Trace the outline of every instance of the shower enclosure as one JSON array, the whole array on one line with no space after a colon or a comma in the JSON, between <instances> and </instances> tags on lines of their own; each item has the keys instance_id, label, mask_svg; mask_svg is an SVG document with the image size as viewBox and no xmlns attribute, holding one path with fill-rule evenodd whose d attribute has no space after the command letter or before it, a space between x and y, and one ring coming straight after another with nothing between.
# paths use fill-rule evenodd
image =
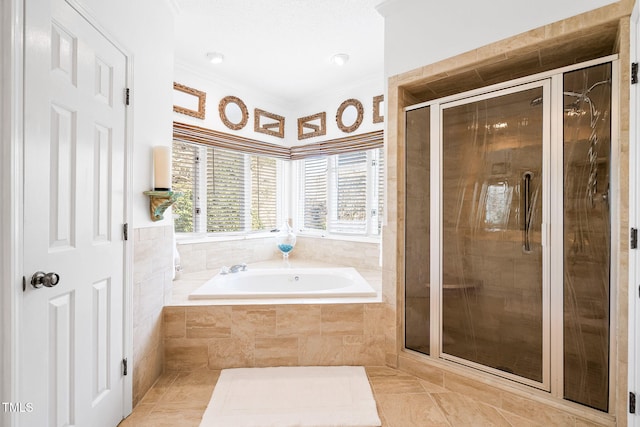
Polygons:
<instances>
[{"instance_id":1,"label":"shower enclosure","mask_svg":"<svg viewBox=\"0 0 640 427\"><path fill-rule=\"evenodd\" d=\"M482 90L478 90L406 108L405 175L405 349L449 361L546 391L553 395L607 412L609 403L610 317L610 241L611 97L615 60L568 68Z\"/></svg>"}]
</instances>

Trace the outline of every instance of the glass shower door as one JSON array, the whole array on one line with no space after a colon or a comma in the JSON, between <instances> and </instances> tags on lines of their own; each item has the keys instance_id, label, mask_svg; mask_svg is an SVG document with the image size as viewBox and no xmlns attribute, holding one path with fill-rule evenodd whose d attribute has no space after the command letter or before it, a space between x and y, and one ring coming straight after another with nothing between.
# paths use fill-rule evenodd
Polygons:
<instances>
[{"instance_id":1,"label":"glass shower door","mask_svg":"<svg viewBox=\"0 0 640 427\"><path fill-rule=\"evenodd\" d=\"M611 147L611 91L612 63L598 65L563 74L563 140L564 198L564 285L563 293L564 343L563 355L564 365L564 398L605 411L609 408L610 281L611 224L609 203Z\"/></svg>"},{"instance_id":2,"label":"glass shower door","mask_svg":"<svg viewBox=\"0 0 640 427\"><path fill-rule=\"evenodd\" d=\"M548 84L539 82L474 97L442 105L442 198L441 202L442 246L441 277L441 351L442 357L548 390L548 335L545 331L549 311L542 302L547 295L543 272L542 228L544 207L543 157L545 137Z\"/></svg>"},{"instance_id":3,"label":"glass shower door","mask_svg":"<svg viewBox=\"0 0 640 427\"><path fill-rule=\"evenodd\" d=\"M430 189L431 183L430 156L431 144L430 137L431 125L430 120L431 108L426 106L406 112L406 129L405 162L406 167L405 254L405 348L425 354L430 354L431 303L430 268L430 201Z\"/></svg>"}]
</instances>

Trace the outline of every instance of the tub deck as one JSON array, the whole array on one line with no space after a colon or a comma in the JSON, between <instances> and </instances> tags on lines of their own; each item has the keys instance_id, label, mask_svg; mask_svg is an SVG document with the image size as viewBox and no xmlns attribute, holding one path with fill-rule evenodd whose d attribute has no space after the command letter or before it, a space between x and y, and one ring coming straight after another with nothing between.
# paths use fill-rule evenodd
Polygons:
<instances>
[{"instance_id":1,"label":"tub deck","mask_svg":"<svg viewBox=\"0 0 640 427\"><path fill-rule=\"evenodd\" d=\"M211 280L220 272L220 268L190 273L183 273L173 284L171 300L165 304L169 306L194 305L258 305L281 304L317 304L378 303L382 302L381 291L381 270L354 269L364 280L369 286L365 288L361 288L358 295L354 294L341 296L331 295L329 290L326 295L309 296L302 292L287 295L275 293L271 295L234 295L232 291L225 295L214 298L205 295L199 296L190 296L207 282ZM327 268L348 269L353 267L348 267L325 263L290 260L291 270L304 269L322 269ZM257 270L273 270L280 269L284 266L282 260L274 260L248 264L248 271L234 274L250 273Z\"/></svg>"}]
</instances>

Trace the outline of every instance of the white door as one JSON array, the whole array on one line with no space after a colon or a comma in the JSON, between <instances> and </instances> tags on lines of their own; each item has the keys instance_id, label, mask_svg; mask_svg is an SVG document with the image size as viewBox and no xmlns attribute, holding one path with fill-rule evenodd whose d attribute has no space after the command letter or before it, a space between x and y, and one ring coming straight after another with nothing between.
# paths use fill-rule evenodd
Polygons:
<instances>
[{"instance_id":1,"label":"white door","mask_svg":"<svg viewBox=\"0 0 640 427\"><path fill-rule=\"evenodd\" d=\"M111 427L116 426L123 417L124 382L122 368L123 353L124 243L122 230L124 217L125 110L126 56L64 0L45 0L37 2L26 2L25 17L24 171L24 272L26 284L20 321L20 361L19 384L21 401L31 403L31 410L18 417L19 426L38 427L78 426ZM32 275L39 271L52 274L40 280L56 286L35 288L30 282Z\"/></svg>"}]
</instances>

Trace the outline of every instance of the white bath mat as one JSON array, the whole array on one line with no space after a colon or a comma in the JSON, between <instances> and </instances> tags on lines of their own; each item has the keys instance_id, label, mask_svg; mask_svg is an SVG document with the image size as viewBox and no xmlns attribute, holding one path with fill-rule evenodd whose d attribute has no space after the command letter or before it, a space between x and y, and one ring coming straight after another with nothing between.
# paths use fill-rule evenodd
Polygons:
<instances>
[{"instance_id":1,"label":"white bath mat","mask_svg":"<svg viewBox=\"0 0 640 427\"><path fill-rule=\"evenodd\" d=\"M338 366L340 367L283 367L226 369L222 371L199 427L374 427L381 426L372 392L363 367Z\"/></svg>"}]
</instances>

